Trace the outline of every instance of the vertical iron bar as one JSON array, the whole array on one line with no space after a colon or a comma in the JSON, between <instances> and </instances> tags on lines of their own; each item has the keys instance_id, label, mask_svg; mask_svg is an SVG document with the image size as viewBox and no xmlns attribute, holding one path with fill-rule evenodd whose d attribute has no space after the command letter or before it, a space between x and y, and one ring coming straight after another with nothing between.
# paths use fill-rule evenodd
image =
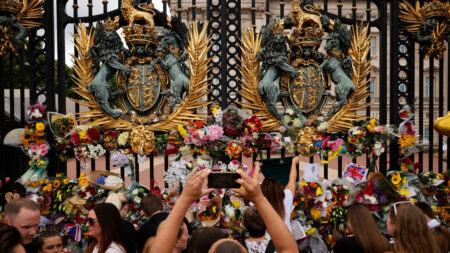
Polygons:
<instances>
[{"instance_id":1,"label":"vertical iron bar","mask_svg":"<svg viewBox=\"0 0 450 253\"><path fill-rule=\"evenodd\" d=\"M220 57L221 65L220 69L221 75L220 73L221 81L220 79L221 85L221 99L220 103L222 109L226 108L228 104L227 102L228 98L228 91L227 87L228 87L227 77L228 71L226 67L228 63L227 54L227 21L226 23L228 13L227 10L227 0L220 0L220 14L221 18L220 27L220 42L221 53Z\"/></svg>"},{"instance_id":2,"label":"vertical iron bar","mask_svg":"<svg viewBox=\"0 0 450 253\"><path fill-rule=\"evenodd\" d=\"M323 3L324 7L323 9L325 13L328 11L328 0L325 0L323 1L324 5Z\"/></svg>"},{"instance_id":3,"label":"vertical iron bar","mask_svg":"<svg viewBox=\"0 0 450 253\"><path fill-rule=\"evenodd\" d=\"M177 15L180 20L181 20L182 16L181 11L182 13L182 4L181 0L177 0L177 8L176 12L177 10Z\"/></svg>"},{"instance_id":4,"label":"vertical iron bar","mask_svg":"<svg viewBox=\"0 0 450 253\"><path fill-rule=\"evenodd\" d=\"M57 44L58 54L57 52L58 59L57 64L58 92L58 112L65 114L66 112L66 95L65 88L66 82L65 59L65 30L66 22L64 14L65 14L65 6L67 1L57 1L57 32L56 30L57 38Z\"/></svg>"},{"instance_id":5,"label":"vertical iron bar","mask_svg":"<svg viewBox=\"0 0 450 253\"><path fill-rule=\"evenodd\" d=\"M280 0L280 17L281 19L284 18L284 8L285 4L284 0Z\"/></svg>"},{"instance_id":6,"label":"vertical iron bar","mask_svg":"<svg viewBox=\"0 0 450 253\"><path fill-rule=\"evenodd\" d=\"M266 4L265 8L266 7L265 9L266 13L265 11L266 21L266 26L270 21L270 0L266 0Z\"/></svg>"},{"instance_id":7,"label":"vertical iron bar","mask_svg":"<svg viewBox=\"0 0 450 253\"><path fill-rule=\"evenodd\" d=\"M140 167L137 157L137 156L136 154L134 158L135 164L135 181L138 182L139 182L139 177L140 177L139 173L140 171ZM153 157L149 158L152 159L153 159Z\"/></svg>"},{"instance_id":8,"label":"vertical iron bar","mask_svg":"<svg viewBox=\"0 0 450 253\"><path fill-rule=\"evenodd\" d=\"M23 126L25 125L25 86L24 75L20 74L18 79L20 91L20 105L19 103L20 109L20 125ZM20 73L26 73L25 67L25 63L24 54L26 53L22 49L19 55L19 65ZM30 100L29 102L30 106L32 104Z\"/></svg>"},{"instance_id":9,"label":"vertical iron bar","mask_svg":"<svg viewBox=\"0 0 450 253\"><path fill-rule=\"evenodd\" d=\"M424 100L423 102L424 94L424 87L423 89L424 84L423 80L424 78L424 74L423 76L424 70L424 57L423 53L420 53L419 56L419 136L423 136L421 137L424 138L424 115L425 117L424 110ZM419 161L421 165L420 169L419 167L419 172L422 172L424 167L423 158L424 151L419 152Z\"/></svg>"},{"instance_id":10,"label":"vertical iron bar","mask_svg":"<svg viewBox=\"0 0 450 253\"><path fill-rule=\"evenodd\" d=\"M9 101L10 107L9 109L11 126L14 126L15 124L15 109L14 100L15 96L14 91L14 71L15 59L13 54L11 52L9 55L9 64L8 68L9 74L9 85L10 91L9 89L10 96Z\"/></svg>"},{"instance_id":11,"label":"vertical iron bar","mask_svg":"<svg viewBox=\"0 0 450 253\"><path fill-rule=\"evenodd\" d=\"M55 67L54 63L55 55L54 51L55 45L54 40L55 42L54 35L54 12L53 1L45 1L44 3L45 13L44 17L45 29L45 61L47 65L45 74L46 86L46 99L47 111L55 111L55 98L54 94L55 76Z\"/></svg>"},{"instance_id":12,"label":"vertical iron bar","mask_svg":"<svg viewBox=\"0 0 450 253\"><path fill-rule=\"evenodd\" d=\"M370 33L371 29L371 0L367 0L366 7L366 18L369 31ZM371 109L369 105L367 108L366 106L366 115L368 118L371 117ZM368 155L366 155L366 168L369 168L371 161L371 157L370 159ZM372 98L372 96L372 95L366 98L366 103L370 103ZM374 87L373 89L375 94L376 88L376 82L373 82ZM367 57L368 60L373 56L369 53ZM369 71L368 78L370 81L371 79L371 74ZM376 38L375 40L375 46L376 44ZM373 96L374 98L375 96L375 95Z\"/></svg>"},{"instance_id":13,"label":"vertical iron bar","mask_svg":"<svg viewBox=\"0 0 450 253\"><path fill-rule=\"evenodd\" d=\"M78 10L79 6L78 4L78 0L73 0L73 6L72 4L74 18L77 18L78 16ZM81 167L80 162L77 158L76 160L76 175L77 179L80 175L80 173ZM75 103L75 112L76 114L80 112L80 105L77 103ZM78 53L74 44L74 53L76 57L78 57ZM76 34L77 34L77 30L75 26L77 24L74 24L74 29L73 33ZM107 158L109 161L109 152L107 152ZM110 167L109 169L108 165L106 169L109 171ZM78 98L78 95L77 96Z\"/></svg>"},{"instance_id":14,"label":"vertical iron bar","mask_svg":"<svg viewBox=\"0 0 450 253\"><path fill-rule=\"evenodd\" d=\"M255 0L252 0L251 5L251 14L252 26L254 33L256 29L256 11Z\"/></svg>"},{"instance_id":15,"label":"vertical iron bar","mask_svg":"<svg viewBox=\"0 0 450 253\"><path fill-rule=\"evenodd\" d=\"M439 113L438 117L440 117L444 116L443 108L444 106L444 72L443 67L444 69L444 63L442 58L440 58L439 61ZM438 138L438 169L439 173L443 173L443 135L439 133ZM432 126L434 125L430 124L430 128L433 129Z\"/></svg>"},{"instance_id":16,"label":"vertical iron bar","mask_svg":"<svg viewBox=\"0 0 450 253\"><path fill-rule=\"evenodd\" d=\"M163 13L167 15L167 8L168 2L167 4L168 0L162 0L163 8Z\"/></svg>"},{"instance_id":17,"label":"vertical iron bar","mask_svg":"<svg viewBox=\"0 0 450 253\"><path fill-rule=\"evenodd\" d=\"M192 0L192 20L196 20L196 0Z\"/></svg>"},{"instance_id":18,"label":"vertical iron bar","mask_svg":"<svg viewBox=\"0 0 450 253\"><path fill-rule=\"evenodd\" d=\"M428 158L429 156L429 171L433 171L433 163L434 141L434 131L432 125L432 124L434 117L434 56L430 54L429 59L429 85L429 115L428 125L429 133L429 140L430 142Z\"/></svg>"},{"instance_id":19,"label":"vertical iron bar","mask_svg":"<svg viewBox=\"0 0 450 253\"><path fill-rule=\"evenodd\" d=\"M164 172L167 172L169 163L169 156L166 154L164 154ZM168 184L164 179L164 182L165 188L168 188Z\"/></svg>"}]
</instances>

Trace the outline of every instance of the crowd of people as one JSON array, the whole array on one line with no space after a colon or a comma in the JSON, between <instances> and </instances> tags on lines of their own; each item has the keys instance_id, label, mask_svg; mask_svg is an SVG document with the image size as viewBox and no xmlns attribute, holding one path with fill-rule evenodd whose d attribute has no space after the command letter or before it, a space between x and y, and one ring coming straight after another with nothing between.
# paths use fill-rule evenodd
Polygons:
<instances>
[{"instance_id":1,"label":"crowd of people","mask_svg":"<svg viewBox=\"0 0 450 253\"><path fill-rule=\"evenodd\" d=\"M249 237L241 240L231 239L218 227L200 227L193 230L185 216L191 204L203 196L211 193L215 190L206 188L209 171L194 169L190 175L178 200L170 212L163 212L163 203L160 195L152 193L144 197L141 204L142 210L149 219L137 232L131 223L125 220L129 201L124 193L111 193L104 203L97 204L88 212L87 225L89 229L90 242L84 253L189 252L189 253L224 252L299 252L298 239L290 221L290 214L294 208L293 203L299 158L294 156L290 172L288 184L284 187L274 178L265 178L260 185L258 180L259 163L256 163L254 173L250 176L241 171L236 172L242 177L236 181L242 188L230 190L251 202L251 206L244 211L244 225ZM338 240L333 249L333 253L350 252L379 253L386 252L405 253L422 252L439 253L450 252L450 233L447 226L438 222L434 217L434 213L426 203L403 201L391 205L387 221L387 235L380 232L367 206L357 203L349 206L347 216L347 226L352 232L350 236ZM82 251L77 247L65 247L62 235L54 231L47 231L37 234L40 222L40 210L38 205L30 199L22 198L7 203L4 210L4 217L0 226L0 252L9 253L77 253Z\"/></svg>"}]
</instances>

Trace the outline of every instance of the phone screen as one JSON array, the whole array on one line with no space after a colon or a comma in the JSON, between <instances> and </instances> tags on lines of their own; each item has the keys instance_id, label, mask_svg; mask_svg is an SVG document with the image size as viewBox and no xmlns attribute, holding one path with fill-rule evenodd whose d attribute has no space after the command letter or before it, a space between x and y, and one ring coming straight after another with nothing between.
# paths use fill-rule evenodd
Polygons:
<instances>
[{"instance_id":1,"label":"phone screen","mask_svg":"<svg viewBox=\"0 0 450 253\"><path fill-rule=\"evenodd\" d=\"M239 174L235 172L213 172L208 175L208 187L211 188L240 188L241 186L240 184L235 181L240 178Z\"/></svg>"}]
</instances>

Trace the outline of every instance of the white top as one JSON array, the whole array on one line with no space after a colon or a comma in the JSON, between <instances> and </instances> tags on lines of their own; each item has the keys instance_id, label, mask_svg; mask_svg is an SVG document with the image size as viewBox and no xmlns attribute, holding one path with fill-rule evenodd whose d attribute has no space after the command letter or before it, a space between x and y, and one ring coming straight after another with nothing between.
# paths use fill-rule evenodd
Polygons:
<instances>
[{"instance_id":1,"label":"white top","mask_svg":"<svg viewBox=\"0 0 450 253\"><path fill-rule=\"evenodd\" d=\"M245 240L245 243L249 253L264 253L270 240L268 239L264 239L266 240L258 241L253 241Z\"/></svg>"},{"instance_id":2,"label":"white top","mask_svg":"<svg viewBox=\"0 0 450 253\"><path fill-rule=\"evenodd\" d=\"M106 253L126 253L126 251L118 244L114 242L112 242L109 246L105 252ZM93 253L98 253L98 245L96 245L92 252Z\"/></svg>"},{"instance_id":3,"label":"white top","mask_svg":"<svg viewBox=\"0 0 450 253\"><path fill-rule=\"evenodd\" d=\"M284 192L285 196L283 201L284 205L285 213L284 218L284 222L287 226L290 232L292 233L292 229L291 227L290 220L291 214L295 207L293 203L293 193L288 189L284 189ZM266 238L271 239L271 238L268 232L266 230L266 235L265 233Z\"/></svg>"}]
</instances>

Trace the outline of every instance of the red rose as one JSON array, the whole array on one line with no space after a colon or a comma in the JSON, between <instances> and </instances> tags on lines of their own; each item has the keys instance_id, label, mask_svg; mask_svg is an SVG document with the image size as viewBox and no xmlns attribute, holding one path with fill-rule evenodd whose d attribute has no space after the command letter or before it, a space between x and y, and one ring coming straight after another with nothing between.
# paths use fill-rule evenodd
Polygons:
<instances>
[{"instance_id":1,"label":"red rose","mask_svg":"<svg viewBox=\"0 0 450 253\"><path fill-rule=\"evenodd\" d=\"M87 133L89 137L90 138L95 142L99 141L100 137L100 133L97 129L93 128L91 128L87 130Z\"/></svg>"}]
</instances>

